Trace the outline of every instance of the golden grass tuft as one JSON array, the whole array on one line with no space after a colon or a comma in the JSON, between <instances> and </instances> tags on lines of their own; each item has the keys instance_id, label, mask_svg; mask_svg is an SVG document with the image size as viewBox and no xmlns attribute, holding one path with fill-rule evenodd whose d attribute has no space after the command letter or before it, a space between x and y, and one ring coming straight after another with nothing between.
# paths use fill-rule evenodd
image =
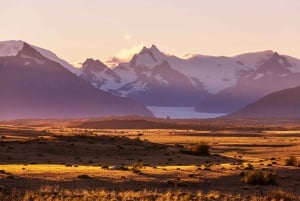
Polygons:
<instances>
[{"instance_id":1,"label":"golden grass tuft","mask_svg":"<svg viewBox=\"0 0 300 201\"><path fill-rule=\"evenodd\" d=\"M45 201L49 200L54 201L104 201L112 200L117 201L126 201L130 200L139 201L207 201L262 201L279 200L290 201L299 200L300 197L298 197L292 194L281 191L272 192L267 195L263 197L254 195L248 196L235 195L227 193L221 193L216 191L208 192L209 193L197 192L194 193L190 192L184 192L179 190L174 192L170 191L164 192L143 190L143 191L119 191L95 190L89 190L79 189L75 190L65 189L61 189L57 186L45 186L35 191L27 191L23 193L15 191L0 191L0 197L1 201L10 201L14 200L23 201Z\"/></svg>"}]
</instances>

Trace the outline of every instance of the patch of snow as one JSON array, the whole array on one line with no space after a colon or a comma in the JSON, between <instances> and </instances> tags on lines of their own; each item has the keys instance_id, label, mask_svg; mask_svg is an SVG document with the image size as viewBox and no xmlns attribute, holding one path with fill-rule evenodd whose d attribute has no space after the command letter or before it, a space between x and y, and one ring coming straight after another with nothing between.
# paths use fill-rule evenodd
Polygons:
<instances>
[{"instance_id":1,"label":"patch of snow","mask_svg":"<svg viewBox=\"0 0 300 201\"><path fill-rule=\"evenodd\" d=\"M93 87L94 85L97 89L97 83L102 82L103 82L100 89L104 90L105 91L113 90L117 89L121 87L120 83L117 83L114 78L114 77L106 73L107 71L107 69L106 69L102 72L97 72L91 71L91 72L94 76L93 80L94 78ZM98 87L99 89L99 86Z\"/></svg>"},{"instance_id":2,"label":"patch of snow","mask_svg":"<svg viewBox=\"0 0 300 201\"><path fill-rule=\"evenodd\" d=\"M289 56L284 55L284 56L287 60L287 61L293 65L294 66L290 67L289 68L292 73L300 73L300 60Z\"/></svg>"},{"instance_id":3,"label":"patch of snow","mask_svg":"<svg viewBox=\"0 0 300 201\"><path fill-rule=\"evenodd\" d=\"M10 41L0 41L0 57L15 56L22 50L24 43L25 42L21 41L12 40Z\"/></svg>"},{"instance_id":4,"label":"patch of snow","mask_svg":"<svg viewBox=\"0 0 300 201\"><path fill-rule=\"evenodd\" d=\"M24 65L26 66L32 63L30 62L25 62Z\"/></svg>"},{"instance_id":5,"label":"patch of snow","mask_svg":"<svg viewBox=\"0 0 300 201\"><path fill-rule=\"evenodd\" d=\"M257 80L265 76L264 75L263 73L258 73L253 79L253 80Z\"/></svg>"},{"instance_id":6,"label":"patch of snow","mask_svg":"<svg viewBox=\"0 0 300 201\"><path fill-rule=\"evenodd\" d=\"M134 69L126 65L121 65L117 67L113 69L112 69L120 78L121 76L121 81L118 85L118 88L125 85L135 81L137 80L137 75Z\"/></svg>"},{"instance_id":7,"label":"patch of snow","mask_svg":"<svg viewBox=\"0 0 300 201\"><path fill-rule=\"evenodd\" d=\"M162 118L166 118L168 117L176 119L183 119L202 118L214 118L226 115L224 114L208 113L204 113L196 112L193 107L165 107L151 106L147 106L147 108L153 112L155 116L155 117Z\"/></svg>"},{"instance_id":8,"label":"patch of snow","mask_svg":"<svg viewBox=\"0 0 300 201\"><path fill-rule=\"evenodd\" d=\"M64 60L58 57L54 53L50 51L36 46L30 45L32 47L37 51L43 56L48 59L53 61L59 64L68 70L77 75L81 74L80 73L80 70L77 68L76 68Z\"/></svg>"},{"instance_id":9,"label":"patch of snow","mask_svg":"<svg viewBox=\"0 0 300 201\"><path fill-rule=\"evenodd\" d=\"M186 60L170 59L169 62L172 68L174 68L186 76L190 78L194 77L201 81L208 92L212 94L216 94L223 89L234 86L237 82L238 77L237 73L241 70L247 69L247 67L242 66L238 65L235 61L229 58L225 57L193 57L192 59ZM226 80L222 79L226 76Z\"/></svg>"},{"instance_id":10,"label":"patch of snow","mask_svg":"<svg viewBox=\"0 0 300 201\"><path fill-rule=\"evenodd\" d=\"M34 57L31 57L27 55L23 54L21 54L21 57L27 59L33 60L34 61L38 64L40 65L45 63L45 61L38 59Z\"/></svg>"},{"instance_id":11,"label":"patch of snow","mask_svg":"<svg viewBox=\"0 0 300 201\"><path fill-rule=\"evenodd\" d=\"M122 97L126 97L130 94L136 92L142 91L146 91L147 87L147 83L141 81L137 81L137 82L130 83L129 86L130 87L129 90L122 90L118 91L120 92Z\"/></svg>"},{"instance_id":12,"label":"patch of snow","mask_svg":"<svg viewBox=\"0 0 300 201\"><path fill-rule=\"evenodd\" d=\"M278 60L280 64L284 65L284 63L283 59L280 59Z\"/></svg>"},{"instance_id":13,"label":"patch of snow","mask_svg":"<svg viewBox=\"0 0 300 201\"><path fill-rule=\"evenodd\" d=\"M145 91L147 84L145 82L140 81L136 82L133 86L134 86L132 89L132 91Z\"/></svg>"},{"instance_id":14,"label":"patch of snow","mask_svg":"<svg viewBox=\"0 0 300 201\"><path fill-rule=\"evenodd\" d=\"M168 82L169 81L164 80L161 76L162 75L157 74L153 77L161 84L166 84L167 86Z\"/></svg>"},{"instance_id":15,"label":"patch of snow","mask_svg":"<svg viewBox=\"0 0 300 201\"><path fill-rule=\"evenodd\" d=\"M142 74L148 77L151 77L151 72L147 71L149 72L142 72Z\"/></svg>"},{"instance_id":16,"label":"patch of snow","mask_svg":"<svg viewBox=\"0 0 300 201\"><path fill-rule=\"evenodd\" d=\"M138 66L142 66L152 68L158 64L158 62L154 60L153 59L149 54L145 54L141 56L139 56L136 58L136 62L135 65Z\"/></svg>"},{"instance_id":17,"label":"patch of snow","mask_svg":"<svg viewBox=\"0 0 300 201\"><path fill-rule=\"evenodd\" d=\"M273 56L274 52L271 50L267 50L265 51L250 53L242 54L231 57L238 62L240 62L249 68L255 70L259 67L265 62Z\"/></svg>"}]
</instances>

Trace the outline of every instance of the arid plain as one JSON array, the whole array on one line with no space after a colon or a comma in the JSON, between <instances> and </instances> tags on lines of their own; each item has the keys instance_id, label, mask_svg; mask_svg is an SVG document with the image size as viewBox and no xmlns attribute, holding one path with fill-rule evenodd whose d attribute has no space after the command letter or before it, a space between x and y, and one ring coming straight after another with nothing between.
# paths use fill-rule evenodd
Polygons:
<instances>
[{"instance_id":1,"label":"arid plain","mask_svg":"<svg viewBox=\"0 0 300 201\"><path fill-rule=\"evenodd\" d=\"M278 198L286 200L299 200L300 190L300 170L298 162L300 158L300 120L235 120L223 119L189 120L143 119L132 117L117 119L87 119L63 121L49 120L40 120L1 122L0 133L0 194L1 200L53 200L57 199L72 200L234 200L274 200ZM261 172L268 179L262 181L248 178L255 173Z\"/></svg>"}]
</instances>

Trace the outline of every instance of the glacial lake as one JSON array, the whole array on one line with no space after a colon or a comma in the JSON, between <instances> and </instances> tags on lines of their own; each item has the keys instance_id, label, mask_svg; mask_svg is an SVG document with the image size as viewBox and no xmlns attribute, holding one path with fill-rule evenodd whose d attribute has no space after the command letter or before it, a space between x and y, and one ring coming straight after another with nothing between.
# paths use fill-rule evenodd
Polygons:
<instances>
[{"instance_id":1,"label":"glacial lake","mask_svg":"<svg viewBox=\"0 0 300 201\"><path fill-rule=\"evenodd\" d=\"M169 116L170 118L177 119L182 119L201 118L214 118L222 116L227 114L209 113L203 113L195 111L193 107L169 107L151 106L147 106L147 108L153 112L155 116L156 117L161 118L165 118Z\"/></svg>"}]
</instances>

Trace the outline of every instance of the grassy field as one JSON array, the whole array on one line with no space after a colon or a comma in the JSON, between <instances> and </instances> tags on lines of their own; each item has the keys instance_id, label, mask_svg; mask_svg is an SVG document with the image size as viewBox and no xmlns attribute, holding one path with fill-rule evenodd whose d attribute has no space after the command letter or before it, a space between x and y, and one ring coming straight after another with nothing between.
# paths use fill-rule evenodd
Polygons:
<instances>
[{"instance_id":1,"label":"grassy field","mask_svg":"<svg viewBox=\"0 0 300 201\"><path fill-rule=\"evenodd\" d=\"M0 200L177 200L281 200L299 200L300 192L300 170L298 162L300 158L300 133L299 122L295 120L284 121L280 120L273 121L241 120L230 121L226 120L179 121L175 120L111 120L94 120L46 121L34 120L30 121L2 122L0 128Z\"/></svg>"}]
</instances>

